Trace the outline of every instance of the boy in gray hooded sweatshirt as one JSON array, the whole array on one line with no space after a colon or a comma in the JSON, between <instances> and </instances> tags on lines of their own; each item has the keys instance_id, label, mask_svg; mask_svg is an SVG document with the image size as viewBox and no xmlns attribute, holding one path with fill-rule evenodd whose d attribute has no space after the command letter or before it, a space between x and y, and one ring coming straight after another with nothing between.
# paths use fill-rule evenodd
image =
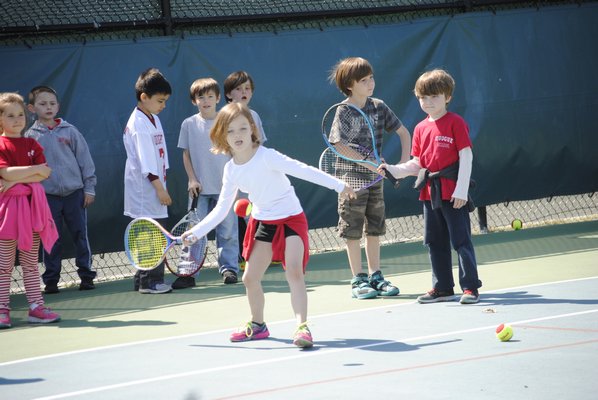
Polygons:
<instances>
[{"instance_id":1,"label":"boy in gray hooded sweatshirt","mask_svg":"<svg viewBox=\"0 0 598 400\"><path fill-rule=\"evenodd\" d=\"M44 251L43 261L45 266L45 271L42 275L46 294L59 293L58 284L60 278L62 255L62 224L64 220L77 250L75 261L80 281L79 290L90 290L95 288L93 281L97 273L92 267L92 256L87 233L87 207L94 202L96 181L95 168L87 143L82 134L71 124L56 116L59 110L59 105L56 92L49 86L36 86L29 94L28 110L36 115L37 119L24 136L36 139L43 146L48 166L53 170L49 178L42 182L59 236L50 253Z\"/></svg>"}]
</instances>

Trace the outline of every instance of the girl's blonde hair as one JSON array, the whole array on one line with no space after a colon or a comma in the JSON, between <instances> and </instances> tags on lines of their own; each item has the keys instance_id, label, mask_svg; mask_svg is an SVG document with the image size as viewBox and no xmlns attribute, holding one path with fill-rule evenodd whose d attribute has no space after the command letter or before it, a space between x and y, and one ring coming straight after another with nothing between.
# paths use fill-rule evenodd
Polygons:
<instances>
[{"instance_id":1,"label":"girl's blonde hair","mask_svg":"<svg viewBox=\"0 0 598 400\"><path fill-rule=\"evenodd\" d=\"M0 114L2 114L5 110L8 105L17 103L21 105L25 111L25 109L26 109L23 97L17 93L7 92L5 93L0 93Z\"/></svg>"},{"instance_id":2,"label":"girl's blonde hair","mask_svg":"<svg viewBox=\"0 0 598 400\"><path fill-rule=\"evenodd\" d=\"M251 139L255 146L260 144L257 127L252 116L249 108L244 103L229 103L219 111L212 128L210 132L210 138L213 144L211 151L216 154L227 154L232 155L231 147L229 145L227 141L228 131L228 127L233 120L240 116L246 117L250 124L251 128Z\"/></svg>"},{"instance_id":3,"label":"girl's blonde hair","mask_svg":"<svg viewBox=\"0 0 598 400\"><path fill-rule=\"evenodd\" d=\"M0 116L3 114L7 106L11 104L19 104L23 109L24 112L26 109L23 97L17 93L9 92L4 93L0 93ZM3 131L2 125L0 120L0 131Z\"/></svg>"}]
</instances>

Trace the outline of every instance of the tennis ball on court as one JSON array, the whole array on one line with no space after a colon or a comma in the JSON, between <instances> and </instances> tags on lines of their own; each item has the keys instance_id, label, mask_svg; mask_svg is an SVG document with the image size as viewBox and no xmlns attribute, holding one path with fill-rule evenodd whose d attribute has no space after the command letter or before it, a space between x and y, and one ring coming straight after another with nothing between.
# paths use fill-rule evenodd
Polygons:
<instances>
[{"instance_id":1,"label":"tennis ball on court","mask_svg":"<svg viewBox=\"0 0 598 400\"><path fill-rule=\"evenodd\" d=\"M496 336L500 341L505 342L510 340L513 336L513 330L511 326L510 325L500 324L496 329Z\"/></svg>"},{"instance_id":2,"label":"tennis ball on court","mask_svg":"<svg viewBox=\"0 0 598 400\"><path fill-rule=\"evenodd\" d=\"M511 223L511 225L514 230L518 230L522 229L523 224L521 220L519 219L514 219Z\"/></svg>"},{"instance_id":3,"label":"tennis ball on court","mask_svg":"<svg viewBox=\"0 0 598 400\"><path fill-rule=\"evenodd\" d=\"M246 217L250 215L251 214L252 206L248 199L240 199L235 202L234 207L234 212L240 217Z\"/></svg>"}]
</instances>

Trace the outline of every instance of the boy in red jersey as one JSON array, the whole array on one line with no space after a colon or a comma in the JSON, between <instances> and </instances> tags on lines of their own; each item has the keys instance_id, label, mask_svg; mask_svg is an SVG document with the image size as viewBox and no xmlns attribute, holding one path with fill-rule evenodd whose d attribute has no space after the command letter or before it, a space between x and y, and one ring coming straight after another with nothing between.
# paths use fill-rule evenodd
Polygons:
<instances>
[{"instance_id":1,"label":"boy in red jersey","mask_svg":"<svg viewBox=\"0 0 598 400\"><path fill-rule=\"evenodd\" d=\"M419 303L431 303L443 301L450 301L454 299L454 282L452 270L451 246L457 251L459 263L459 283L463 291L460 301L463 304L476 304L479 300L478 288L483 284L478 278L477 263L471 237L469 209L473 205L468 199L468 194L473 158L468 126L461 116L446 110L452 96L455 84L450 74L440 68L422 74L416 82L414 92L419 101L421 109L429 115L417 125L414 131L412 150L413 159L403 164L393 165L382 164L379 168L385 168L398 178L413 175L418 175L415 187L420 190L420 198L424 206L424 219L425 223L424 242L428 248L432 267L433 288L427 293L417 298Z\"/></svg>"}]
</instances>

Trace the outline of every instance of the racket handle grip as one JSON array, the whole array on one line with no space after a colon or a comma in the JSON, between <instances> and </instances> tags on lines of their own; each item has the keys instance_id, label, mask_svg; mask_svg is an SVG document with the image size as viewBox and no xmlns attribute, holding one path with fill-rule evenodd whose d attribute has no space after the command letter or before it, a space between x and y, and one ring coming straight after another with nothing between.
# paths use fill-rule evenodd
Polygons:
<instances>
[{"instance_id":1,"label":"racket handle grip","mask_svg":"<svg viewBox=\"0 0 598 400\"><path fill-rule=\"evenodd\" d=\"M199 195L193 196L192 199L190 210L195 210L197 207Z\"/></svg>"},{"instance_id":2,"label":"racket handle grip","mask_svg":"<svg viewBox=\"0 0 598 400\"><path fill-rule=\"evenodd\" d=\"M384 168L384 173L385 177L389 180L394 187L395 189L399 188L400 182L400 180L394 177L388 170Z\"/></svg>"}]
</instances>

